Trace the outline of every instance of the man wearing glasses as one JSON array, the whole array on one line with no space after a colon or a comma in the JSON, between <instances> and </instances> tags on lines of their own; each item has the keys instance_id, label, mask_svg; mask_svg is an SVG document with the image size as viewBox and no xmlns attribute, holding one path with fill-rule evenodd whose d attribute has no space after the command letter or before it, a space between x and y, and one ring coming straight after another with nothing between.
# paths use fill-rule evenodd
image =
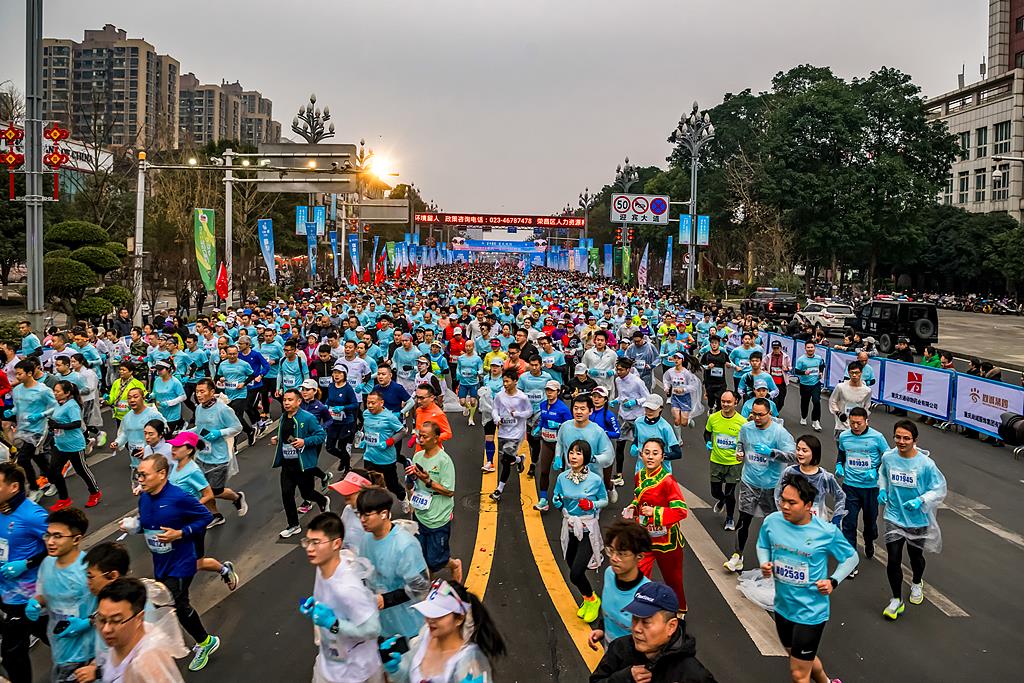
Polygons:
<instances>
[{"instance_id":1,"label":"man wearing glasses","mask_svg":"<svg viewBox=\"0 0 1024 683\"><path fill-rule=\"evenodd\" d=\"M66 508L49 514L46 532L42 536L48 556L41 564L36 585L36 596L28 601L25 611L27 619L38 621L44 609L48 615L47 628L53 664L52 674L53 680L65 680L92 659L95 651L94 632L89 617L96 607L96 599L89 590L84 559L79 545L88 528L88 520L82 509Z\"/></svg>"},{"instance_id":2,"label":"man wearing glasses","mask_svg":"<svg viewBox=\"0 0 1024 683\"><path fill-rule=\"evenodd\" d=\"M145 620L142 616L146 606L147 592L146 586L139 579L124 577L116 580L104 587L98 594L98 607L93 619L97 632L109 649L98 656L97 663L102 671L117 676L116 680L131 681L145 681L149 683L179 683L183 681L166 641L157 631L147 631Z\"/></svg>"},{"instance_id":3,"label":"man wearing glasses","mask_svg":"<svg viewBox=\"0 0 1024 683\"><path fill-rule=\"evenodd\" d=\"M189 665L190 670L197 671L205 667L209 658L220 646L220 639L207 633L197 611L190 605L189 588L197 571L194 538L203 533L212 519L212 514L196 497L168 482L168 462L164 456L156 455L143 459L138 466L137 477L142 491L139 498L139 516L122 519L121 530L131 533L142 533L152 554L155 579L164 584L173 596L178 619L182 626L196 642L195 655Z\"/></svg>"}]
</instances>

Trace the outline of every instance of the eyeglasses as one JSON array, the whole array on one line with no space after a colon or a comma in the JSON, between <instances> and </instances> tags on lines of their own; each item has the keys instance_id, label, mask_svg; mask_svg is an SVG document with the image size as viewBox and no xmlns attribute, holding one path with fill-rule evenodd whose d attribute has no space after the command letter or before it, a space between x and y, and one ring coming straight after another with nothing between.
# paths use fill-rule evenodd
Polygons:
<instances>
[{"instance_id":1,"label":"eyeglasses","mask_svg":"<svg viewBox=\"0 0 1024 683\"><path fill-rule=\"evenodd\" d=\"M71 539L76 538L81 536L81 534L66 534L46 532L42 534L42 538L44 541L52 539L55 540Z\"/></svg>"},{"instance_id":2,"label":"eyeglasses","mask_svg":"<svg viewBox=\"0 0 1024 683\"><path fill-rule=\"evenodd\" d=\"M300 539L300 545L303 549L307 549L311 547L315 549L319 547L322 544L329 543L334 539L312 539L307 537Z\"/></svg>"},{"instance_id":3,"label":"eyeglasses","mask_svg":"<svg viewBox=\"0 0 1024 683\"><path fill-rule=\"evenodd\" d=\"M99 616L98 612L94 612L89 618L92 624L98 628L102 628L108 625L116 629L121 627L137 617L143 611L134 612L128 619L122 619L119 617L107 618Z\"/></svg>"},{"instance_id":4,"label":"eyeglasses","mask_svg":"<svg viewBox=\"0 0 1024 683\"><path fill-rule=\"evenodd\" d=\"M769 413L767 412L751 412L751 416L754 417L765 417L769 415Z\"/></svg>"},{"instance_id":5,"label":"eyeglasses","mask_svg":"<svg viewBox=\"0 0 1024 683\"><path fill-rule=\"evenodd\" d=\"M383 510L379 511L365 512L358 512L357 514L360 519L365 519L377 514L383 515L389 511Z\"/></svg>"},{"instance_id":6,"label":"eyeglasses","mask_svg":"<svg viewBox=\"0 0 1024 683\"><path fill-rule=\"evenodd\" d=\"M605 555L610 558L619 558L624 559L635 556L637 554L631 551L618 550L605 546L604 551Z\"/></svg>"}]
</instances>

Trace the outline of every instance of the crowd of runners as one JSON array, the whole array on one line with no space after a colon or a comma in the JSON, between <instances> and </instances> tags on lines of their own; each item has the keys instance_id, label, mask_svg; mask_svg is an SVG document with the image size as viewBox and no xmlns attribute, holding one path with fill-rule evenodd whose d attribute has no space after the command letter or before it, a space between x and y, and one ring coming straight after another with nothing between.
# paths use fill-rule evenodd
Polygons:
<instances>
[{"instance_id":1,"label":"crowd of runners","mask_svg":"<svg viewBox=\"0 0 1024 683\"><path fill-rule=\"evenodd\" d=\"M428 269L413 281L319 289L227 311L202 312L193 320L159 315L140 328L124 312L104 329L81 321L60 331L37 331L22 322L20 343L0 346L3 432L0 473L0 551L0 663L14 683L33 681L29 649L37 638L50 648L53 681L178 681L177 657L195 672L232 646L207 631L188 594L198 572L217 574L230 592L241 582L233 563L205 553L204 535L249 511L245 492L230 486L240 467L239 451L264 439L272 445L287 525L278 535L298 539L316 573L311 593L297 608L317 628L313 681L451 683L498 680L505 643L488 609L464 585L468 568L450 549L458 468L478 468L498 483L483 495L504 506L513 474L533 482L539 514L561 516L561 550L592 648L605 651L590 681L714 681L697 656L684 587L685 497L671 465L682 457L683 430L703 430L714 509L736 541L722 572L757 569L772 583L775 624L795 681L831 681L818 657L832 592L883 544L888 555L883 616L895 621L904 610L903 552L912 569L908 603L924 600L925 553L942 549L935 511L946 494L945 480L928 452L918 447L917 423L903 419L888 436L871 428L870 368L866 354L849 365L846 379L822 399L824 368L812 337L794 360L777 343L766 347L768 322L676 296L626 290L607 281L534 267L527 277L512 264L459 264ZM128 487L138 498L138 513L120 520L121 538L83 547L91 510L111 487ZM89 469L88 456L101 448L128 455L124 476L100 482ZM154 561L151 579L133 573L123 536L142 533ZM455 462L444 447L476 430L484 435L480 462ZM833 473L822 465L822 401L834 420L839 459ZM794 381L799 395L800 426L786 424L778 417Z\"/></svg>"}]
</instances>

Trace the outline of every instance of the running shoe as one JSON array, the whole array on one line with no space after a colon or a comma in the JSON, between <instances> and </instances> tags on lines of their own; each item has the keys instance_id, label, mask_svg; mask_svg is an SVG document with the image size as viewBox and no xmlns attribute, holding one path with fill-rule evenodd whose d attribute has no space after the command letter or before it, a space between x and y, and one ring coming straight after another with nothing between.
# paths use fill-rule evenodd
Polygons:
<instances>
[{"instance_id":1,"label":"running shoe","mask_svg":"<svg viewBox=\"0 0 1024 683\"><path fill-rule=\"evenodd\" d=\"M55 512L71 507L72 501L69 497L64 499L58 499L56 503L49 507L49 512Z\"/></svg>"},{"instance_id":2,"label":"running shoe","mask_svg":"<svg viewBox=\"0 0 1024 683\"><path fill-rule=\"evenodd\" d=\"M248 505L243 491L237 491L238 499L232 502L238 512L238 516L242 517L246 515L248 511Z\"/></svg>"},{"instance_id":3,"label":"running shoe","mask_svg":"<svg viewBox=\"0 0 1024 683\"><path fill-rule=\"evenodd\" d=\"M221 575L222 580L226 583L230 591L236 590L240 581L239 576L234 567L233 563L230 561L226 561L222 564L227 571Z\"/></svg>"},{"instance_id":4,"label":"running shoe","mask_svg":"<svg viewBox=\"0 0 1024 683\"><path fill-rule=\"evenodd\" d=\"M411 513L411 506L407 498L401 501L401 506L403 514L407 514L407 515Z\"/></svg>"},{"instance_id":5,"label":"running shoe","mask_svg":"<svg viewBox=\"0 0 1024 683\"><path fill-rule=\"evenodd\" d=\"M53 484L47 484L42 490L44 496L53 496L57 494L57 487Z\"/></svg>"},{"instance_id":6,"label":"running shoe","mask_svg":"<svg viewBox=\"0 0 1024 683\"><path fill-rule=\"evenodd\" d=\"M732 572L741 572L743 568L743 558L737 553L733 553L730 558L723 565L723 567Z\"/></svg>"},{"instance_id":7,"label":"running shoe","mask_svg":"<svg viewBox=\"0 0 1024 683\"><path fill-rule=\"evenodd\" d=\"M713 507L713 512L717 514L722 512L725 508L725 501L717 499Z\"/></svg>"},{"instance_id":8,"label":"running shoe","mask_svg":"<svg viewBox=\"0 0 1024 683\"><path fill-rule=\"evenodd\" d=\"M517 472L521 474L525 470L524 457L520 455L516 459L516 464Z\"/></svg>"},{"instance_id":9,"label":"running shoe","mask_svg":"<svg viewBox=\"0 0 1024 683\"><path fill-rule=\"evenodd\" d=\"M623 477L621 473L619 473L612 478L611 483L615 486L624 486L625 484Z\"/></svg>"},{"instance_id":10,"label":"running shoe","mask_svg":"<svg viewBox=\"0 0 1024 683\"><path fill-rule=\"evenodd\" d=\"M496 489L490 494L489 495L492 500L496 502L499 502L501 498L502 494L502 492Z\"/></svg>"},{"instance_id":11,"label":"running shoe","mask_svg":"<svg viewBox=\"0 0 1024 683\"><path fill-rule=\"evenodd\" d=\"M464 417L468 417L469 415L469 411L468 407L464 407L462 413Z\"/></svg>"},{"instance_id":12,"label":"running shoe","mask_svg":"<svg viewBox=\"0 0 1024 683\"><path fill-rule=\"evenodd\" d=\"M306 514L312 509L313 505L308 501L302 501L302 503L298 506L297 510L299 514Z\"/></svg>"},{"instance_id":13,"label":"running shoe","mask_svg":"<svg viewBox=\"0 0 1024 683\"><path fill-rule=\"evenodd\" d=\"M198 671L204 668L208 662L210 656L220 648L220 639L215 636L209 635L204 645L197 644L193 649L195 654L188 666L189 671Z\"/></svg>"},{"instance_id":14,"label":"running shoe","mask_svg":"<svg viewBox=\"0 0 1024 683\"><path fill-rule=\"evenodd\" d=\"M334 476L332 472L328 471L321 479L321 492L326 493L331 482Z\"/></svg>"},{"instance_id":15,"label":"running shoe","mask_svg":"<svg viewBox=\"0 0 1024 683\"><path fill-rule=\"evenodd\" d=\"M475 424L476 424L474 419L471 415L468 420L468 425L471 426L475 426Z\"/></svg>"},{"instance_id":16,"label":"running shoe","mask_svg":"<svg viewBox=\"0 0 1024 683\"><path fill-rule=\"evenodd\" d=\"M208 524L207 529L211 529L217 526L223 525L226 521L223 515L218 513L214 515L212 521Z\"/></svg>"},{"instance_id":17,"label":"running shoe","mask_svg":"<svg viewBox=\"0 0 1024 683\"><path fill-rule=\"evenodd\" d=\"M91 437L87 440L87 444L85 450L85 455L91 455L95 448L96 444L96 437Z\"/></svg>"},{"instance_id":18,"label":"running shoe","mask_svg":"<svg viewBox=\"0 0 1024 683\"><path fill-rule=\"evenodd\" d=\"M107 443L108 439L107 432L103 431L98 432L96 444L97 446L103 448Z\"/></svg>"},{"instance_id":19,"label":"running shoe","mask_svg":"<svg viewBox=\"0 0 1024 683\"><path fill-rule=\"evenodd\" d=\"M800 420L800 424L802 425L806 425L807 423L807 421L805 417L802 417Z\"/></svg>"},{"instance_id":20,"label":"running shoe","mask_svg":"<svg viewBox=\"0 0 1024 683\"><path fill-rule=\"evenodd\" d=\"M859 569L854 569L848 576L847 578L851 580L856 579L859 573Z\"/></svg>"},{"instance_id":21,"label":"running shoe","mask_svg":"<svg viewBox=\"0 0 1024 683\"><path fill-rule=\"evenodd\" d=\"M286 539L301 533L302 529L300 526L296 525L287 528L279 533L279 537Z\"/></svg>"},{"instance_id":22,"label":"running shoe","mask_svg":"<svg viewBox=\"0 0 1024 683\"><path fill-rule=\"evenodd\" d=\"M924 599L924 587L923 582L917 583L912 583L910 592L909 601L913 604L918 605L922 603Z\"/></svg>"},{"instance_id":23,"label":"running shoe","mask_svg":"<svg viewBox=\"0 0 1024 683\"><path fill-rule=\"evenodd\" d=\"M247 442L250 447L254 446L255 442L257 438L257 433L255 429L251 429L247 434ZM191 669L191 664L190 667Z\"/></svg>"},{"instance_id":24,"label":"running shoe","mask_svg":"<svg viewBox=\"0 0 1024 683\"><path fill-rule=\"evenodd\" d=\"M550 507L547 499L542 497L537 503L533 506L535 510L542 512L548 511Z\"/></svg>"},{"instance_id":25,"label":"running shoe","mask_svg":"<svg viewBox=\"0 0 1024 683\"><path fill-rule=\"evenodd\" d=\"M595 592L591 600L584 600L583 604L584 608L583 614L581 618L588 623L595 622L600 613L601 600Z\"/></svg>"},{"instance_id":26,"label":"running shoe","mask_svg":"<svg viewBox=\"0 0 1024 683\"><path fill-rule=\"evenodd\" d=\"M812 428L816 431L820 432L822 429L820 422L818 420L814 420L812 423Z\"/></svg>"},{"instance_id":27,"label":"running shoe","mask_svg":"<svg viewBox=\"0 0 1024 683\"><path fill-rule=\"evenodd\" d=\"M487 462L481 467L481 471L485 473L491 473L495 472L495 467L493 463Z\"/></svg>"},{"instance_id":28,"label":"running shoe","mask_svg":"<svg viewBox=\"0 0 1024 683\"><path fill-rule=\"evenodd\" d=\"M905 610L905 606L902 600L893 597L883 611L883 616L888 619L895 621L901 613Z\"/></svg>"},{"instance_id":29,"label":"running shoe","mask_svg":"<svg viewBox=\"0 0 1024 683\"><path fill-rule=\"evenodd\" d=\"M535 464L530 464L527 473L528 478L532 478L531 479L535 477Z\"/></svg>"},{"instance_id":30,"label":"running shoe","mask_svg":"<svg viewBox=\"0 0 1024 683\"><path fill-rule=\"evenodd\" d=\"M619 496L617 489L613 487L608 492L609 501L611 504L615 504L618 502Z\"/></svg>"},{"instance_id":31,"label":"running shoe","mask_svg":"<svg viewBox=\"0 0 1024 683\"><path fill-rule=\"evenodd\" d=\"M730 518L725 521L724 528L727 531L735 531L735 523L733 519Z\"/></svg>"},{"instance_id":32,"label":"running shoe","mask_svg":"<svg viewBox=\"0 0 1024 683\"><path fill-rule=\"evenodd\" d=\"M874 547L873 543L869 544L865 544L864 552L866 559L872 559L874 556Z\"/></svg>"},{"instance_id":33,"label":"running shoe","mask_svg":"<svg viewBox=\"0 0 1024 683\"><path fill-rule=\"evenodd\" d=\"M102 491L97 491L96 493L90 494L86 503L85 506L87 508L95 507L101 501L102 497Z\"/></svg>"},{"instance_id":34,"label":"running shoe","mask_svg":"<svg viewBox=\"0 0 1024 683\"><path fill-rule=\"evenodd\" d=\"M327 497L325 497L325 501L323 506L321 508L321 513L331 512L330 499Z\"/></svg>"}]
</instances>

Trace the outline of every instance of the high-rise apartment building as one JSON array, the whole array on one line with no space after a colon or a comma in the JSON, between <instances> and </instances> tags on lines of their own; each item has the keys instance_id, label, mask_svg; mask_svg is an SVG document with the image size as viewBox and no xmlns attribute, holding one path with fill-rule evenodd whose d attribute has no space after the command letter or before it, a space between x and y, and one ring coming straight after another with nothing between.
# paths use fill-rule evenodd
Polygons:
<instances>
[{"instance_id":1,"label":"high-rise apartment building","mask_svg":"<svg viewBox=\"0 0 1024 683\"><path fill-rule=\"evenodd\" d=\"M120 145L175 148L178 144L178 87L180 63L172 57L158 54L154 46L140 38L128 38L126 31L107 23L101 30L86 30L82 41L49 38L43 40L43 82L44 116L70 128L74 138L86 144Z\"/></svg>"},{"instance_id":2,"label":"high-rise apartment building","mask_svg":"<svg viewBox=\"0 0 1024 683\"><path fill-rule=\"evenodd\" d=\"M195 74L189 73L179 77L179 125L185 138L182 142L198 146L222 140L234 140L253 145L263 142L278 142L280 138L280 124L272 120L272 102L264 97L257 91L245 91L238 81L231 83L222 80L220 84L201 84Z\"/></svg>"}]
</instances>

